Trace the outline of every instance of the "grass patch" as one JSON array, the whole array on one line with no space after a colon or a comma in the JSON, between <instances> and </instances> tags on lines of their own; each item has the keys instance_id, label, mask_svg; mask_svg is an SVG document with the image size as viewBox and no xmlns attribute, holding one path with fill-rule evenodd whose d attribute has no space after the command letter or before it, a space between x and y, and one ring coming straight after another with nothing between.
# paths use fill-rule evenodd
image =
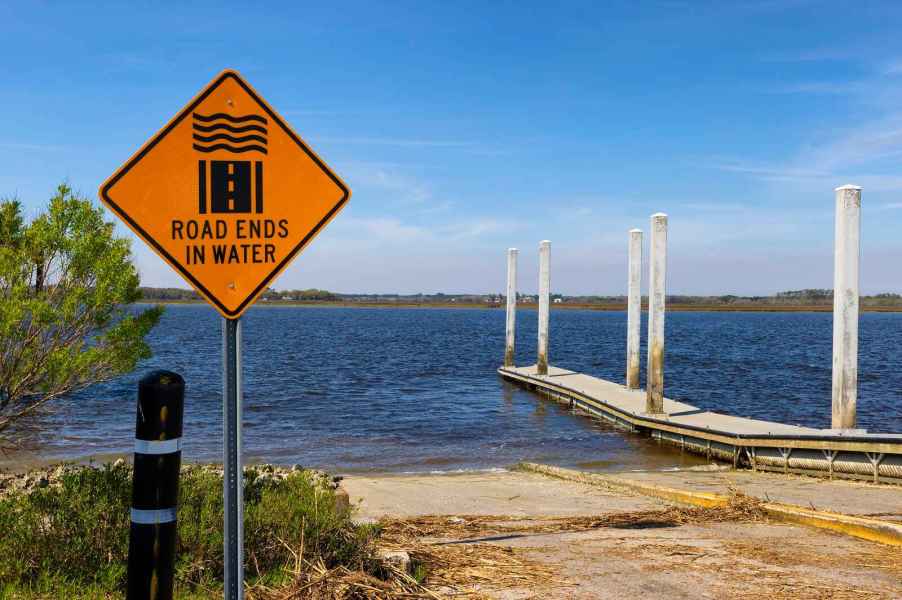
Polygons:
<instances>
[{"instance_id":1,"label":"grass patch","mask_svg":"<svg viewBox=\"0 0 902 600\"><path fill-rule=\"evenodd\" d=\"M125 589L131 500L131 466L124 464L74 470L62 475L57 484L27 492L13 492L0 500L0 598L122 598ZM245 480L245 574L253 585L277 586L293 578L299 549L303 549L304 558L328 569L339 569L379 576L382 564L375 558L376 527L353 524L349 507L337 501L334 492L324 479L308 471L294 471L279 479L255 469L247 469ZM205 467L189 467L183 470L180 487L176 574L177 597L186 600L221 595L223 566L223 511L221 474Z\"/></svg>"}]
</instances>

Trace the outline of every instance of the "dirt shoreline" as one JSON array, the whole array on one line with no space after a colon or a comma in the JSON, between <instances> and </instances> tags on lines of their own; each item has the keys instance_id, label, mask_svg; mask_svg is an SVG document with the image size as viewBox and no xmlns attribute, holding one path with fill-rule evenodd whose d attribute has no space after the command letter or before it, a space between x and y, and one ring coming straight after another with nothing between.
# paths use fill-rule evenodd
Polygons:
<instances>
[{"instance_id":1,"label":"dirt shoreline","mask_svg":"<svg viewBox=\"0 0 902 600\"><path fill-rule=\"evenodd\" d=\"M353 474L337 477L321 474L346 494L360 521L381 523L384 550L431 560L433 588L449 597L582 599L639 597L811 599L824 598L881 600L902 597L902 549L817 529L773 521L758 507L763 500L790 500L801 506L807 501L829 509L902 519L902 488L732 470L716 465L673 471L622 472L618 476L675 488L728 492L736 500L725 508L687 507L636 492L616 490L519 470L485 471L439 474ZM0 491L53 485L53 479L67 471L57 463L52 463L15 475L0 475ZM264 467L275 475L302 467ZM196 465L187 468L219 468L214 465Z\"/></svg>"},{"instance_id":2,"label":"dirt shoreline","mask_svg":"<svg viewBox=\"0 0 902 600\"><path fill-rule=\"evenodd\" d=\"M86 469L101 469L108 465L116 467L127 462L125 458L121 457L114 460L53 463L16 472L0 471L0 500L9 495L22 492L29 493L33 490L61 485L66 475L78 473ZM256 471L256 477L261 477L282 480L294 473L304 471L327 487L337 490L343 477L333 475L322 470L305 468L300 465L286 466L260 463L245 466L246 471L252 469ZM192 472L215 473L222 477L222 466L218 464L202 463L183 463L181 467L182 474Z\"/></svg>"}]
</instances>

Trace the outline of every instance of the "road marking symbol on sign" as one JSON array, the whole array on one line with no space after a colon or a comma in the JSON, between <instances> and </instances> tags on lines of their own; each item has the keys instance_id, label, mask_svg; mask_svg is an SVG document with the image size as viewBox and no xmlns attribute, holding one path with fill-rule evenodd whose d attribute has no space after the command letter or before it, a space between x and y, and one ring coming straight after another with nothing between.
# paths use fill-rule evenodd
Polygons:
<instances>
[{"instance_id":1,"label":"road marking symbol on sign","mask_svg":"<svg viewBox=\"0 0 902 600\"><path fill-rule=\"evenodd\" d=\"M100 187L100 199L226 318L237 319L348 201L351 191L285 122L234 70L221 73Z\"/></svg>"}]
</instances>

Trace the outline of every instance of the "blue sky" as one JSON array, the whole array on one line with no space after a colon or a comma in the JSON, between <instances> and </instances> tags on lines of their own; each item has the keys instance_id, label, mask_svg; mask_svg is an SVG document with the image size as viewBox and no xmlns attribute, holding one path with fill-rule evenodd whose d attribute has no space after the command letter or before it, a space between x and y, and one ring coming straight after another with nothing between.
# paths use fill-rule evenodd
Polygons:
<instances>
[{"instance_id":1,"label":"blue sky","mask_svg":"<svg viewBox=\"0 0 902 600\"><path fill-rule=\"evenodd\" d=\"M837 3L763 0L743 2L390 2L232 4L227 2L131 7L124 3L8 3L0 8L0 107L0 196L17 196L34 215L62 179L93 198L100 183L222 68L237 68L345 180L354 192L349 206L277 282L276 288L318 287L344 292L495 292L504 288L505 248L521 248L520 289L535 291L537 242L552 239L552 280L554 292L616 294L625 290L627 229L648 229L648 215L661 210L670 215L669 293L771 293L786 289L832 286L833 187L850 182L863 186L862 291L902 291L902 5L890 2ZM134 248L145 284L187 286L137 239Z\"/></svg>"}]
</instances>

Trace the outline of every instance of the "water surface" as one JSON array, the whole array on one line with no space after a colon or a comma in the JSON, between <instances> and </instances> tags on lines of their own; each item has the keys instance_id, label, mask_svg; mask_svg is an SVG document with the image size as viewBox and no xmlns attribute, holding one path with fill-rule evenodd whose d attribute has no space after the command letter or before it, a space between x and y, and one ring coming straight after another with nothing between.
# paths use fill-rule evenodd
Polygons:
<instances>
[{"instance_id":1,"label":"water surface","mask_svg":"<svg viewBox=\"0 0 902 600\"><path fill-rule=\"evenodd\" d=\"M501 468L523 460L599 469L669 468L697 461L638 437L626 435L503 382L495 372L503 355L504 310L500 309L399 309L264 307L250 309L244 319L245 453L250 459L305 465L340 471L418 472ZM671 313L667 315L666 395L710 410L818 427L829 427L832 315L821 313ZM35 447L40 457L71 457L131 451L134 427L136 380L150 369L165 368L180 372L187 381L185 457L190 460L221 460L221 320L211 308L199 305L173 305L150 337L155 356L130 375L91 388L62 403ZM861 317L859 425L873 431L902 431L902 374L898 369L902 314L867 314ZM617 381L623 380L626 313L558 309L551 314L550 354L552 364ZM518 311L517 364L535 363L536 311Z\"/></svg>"}]
</instances>

